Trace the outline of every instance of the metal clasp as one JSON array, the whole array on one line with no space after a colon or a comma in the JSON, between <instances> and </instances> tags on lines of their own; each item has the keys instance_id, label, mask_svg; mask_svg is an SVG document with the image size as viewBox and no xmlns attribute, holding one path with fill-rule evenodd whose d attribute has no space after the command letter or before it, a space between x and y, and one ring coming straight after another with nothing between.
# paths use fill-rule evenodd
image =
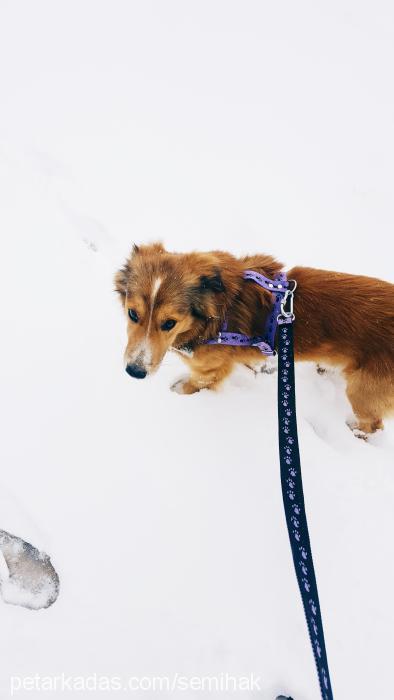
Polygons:
<instances>
[{"instance_id":1,"label":"metal clasp","mask_svg":"<svg viewBox=\"0 0 394 700\"><path fill-rule=\"evenodd\" d=\"M293 283L293 287L287 289L282 300L280 308L280 313L277 318L278 322L282 316L284 319L291 319L292 322L295 318L295 315L293 311L294 307L294 293L297 287L297 283L296 280L289 280L289 283ZM288 305L288 310L285 309L287 303Z\"/></svg>"}]
</instances>

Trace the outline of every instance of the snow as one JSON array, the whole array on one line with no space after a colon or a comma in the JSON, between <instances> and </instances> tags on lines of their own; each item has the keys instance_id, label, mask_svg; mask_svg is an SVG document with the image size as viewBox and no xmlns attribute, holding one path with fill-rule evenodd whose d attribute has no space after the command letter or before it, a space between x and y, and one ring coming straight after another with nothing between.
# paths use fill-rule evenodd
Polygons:
<instances>
[{"instance_id":1,"label":"snow","mask_svg":"<svg viewBox=\"0 0 394 700\"><path fill-rule=\"evenodd\" d=\"M256 376L240 369L219 392L180 397L167 388L185 369L180 359L170 353L156 377L136 383L122 369L125 323L112 287L113 274L132 244L161 238L171 250L225 248L235 253L270 252L289 265L299 263L392 279L392 165L394 161L392 76L394 11L390 3L295 3L146 1L4 3L0 31L0 113L1 361L0 527L48 554L60 578L60 598L47 610L33 611L14 605L2 605L0 686L4 697L10 697L10 676L108 674L121 677L174 676L260 675L261 691L240 691L237 696L271 700L281 693L302 700L318 698L317 682L291 558L281 500L276 433L276 374ZM350 411L339 376L297 366L297 399L305 494L335 698L369 700L389 693L394 635L392 532L394 527L393 420L368 443L355 439L345 423ZM158 692L158 696L193 698L197 691ZM18 690L18 695L37 699L43 692ZM1 561L2 587L7 586L6 561ZM230 689L209 696L235 697Z\"/></svg>"}]
</instances>

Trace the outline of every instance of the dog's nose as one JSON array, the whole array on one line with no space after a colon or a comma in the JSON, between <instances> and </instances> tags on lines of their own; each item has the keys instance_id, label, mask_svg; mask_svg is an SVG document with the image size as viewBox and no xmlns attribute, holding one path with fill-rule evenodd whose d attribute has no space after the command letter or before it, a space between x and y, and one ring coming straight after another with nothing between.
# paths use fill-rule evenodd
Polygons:
<instances>
[{"instance_id":1,"label":"dog's nose","mask_svg":"<svg viewBox=\"0 0 394 700\"><path fill-rule=\"evenodd\" d=\"M128 364L125 369L127 373L131 376L135 378L141 379L145 378L147 374L146 370L142 368L135 364Z\"/></svg>"}]
</instances>

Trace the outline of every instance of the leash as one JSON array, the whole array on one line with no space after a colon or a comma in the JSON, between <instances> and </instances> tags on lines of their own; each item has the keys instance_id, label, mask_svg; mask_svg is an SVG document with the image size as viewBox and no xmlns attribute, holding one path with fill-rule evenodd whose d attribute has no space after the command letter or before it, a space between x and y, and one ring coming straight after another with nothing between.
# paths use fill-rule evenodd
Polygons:
<instances>
[{"instance_id":1,"label":"leash","mask_svg":"<svg viewBox=\"0 0 394 700\"><path fill-rule=\"evenodd\" d=\"M294 565L316 666L322 700L333 700L319 599L305 508L297 430L295 390L293 323L294 319L293 306L293 290L289 293L290 311L284 311L284 303L278 321L278 417L280 467L282 492L286 521Z\"/></svg>"},{"instance_id":2,"label":"leash","mask_svg":"<svg viewBox=\"0 0 394 700\"><path fill-rule=\"evenodd\" d=\"M274 295L274 299L271 312L268 317L263 335L256 338L229 332L227 320L216 338L205 341L205 344L218 344L257 347L264 355L275 355L275 336L278 329L278 418L280 467L283 503L295 571L300 592L317 672L322 700L333 700L319 599L308 529L303 490L296 415L294 359L294 345L293 322L295 318L293 310L296 282L288 279L283 271L273 281L252 270L246 270L243 275L244 279L253 281ZM289 282L294 283L290 289Z\"/></svg>"}]
</instances>

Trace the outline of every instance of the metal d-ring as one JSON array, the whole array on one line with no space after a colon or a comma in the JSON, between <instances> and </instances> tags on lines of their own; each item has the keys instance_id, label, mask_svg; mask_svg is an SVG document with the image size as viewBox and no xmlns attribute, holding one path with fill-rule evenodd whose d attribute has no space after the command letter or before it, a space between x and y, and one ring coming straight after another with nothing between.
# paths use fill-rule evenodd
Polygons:
<instances>
[{"instance_id":1,"label":"metal d-ring","mask_svg":"<svg viewBox=\"0 0 394 700\"><path fill-rule=\"evenodd\" d=\"M278 315L277 320L280 320L281 317L287 319L291 318L292 322L295 318L294 309L294 293L297 287L297 282L293 279L288 281L294 285L291 289L287 288L281 303L280 310L281 313ZM285 307L287 302L289 302L289 308L286 312Z\"/></svg>"}]
</instances>

